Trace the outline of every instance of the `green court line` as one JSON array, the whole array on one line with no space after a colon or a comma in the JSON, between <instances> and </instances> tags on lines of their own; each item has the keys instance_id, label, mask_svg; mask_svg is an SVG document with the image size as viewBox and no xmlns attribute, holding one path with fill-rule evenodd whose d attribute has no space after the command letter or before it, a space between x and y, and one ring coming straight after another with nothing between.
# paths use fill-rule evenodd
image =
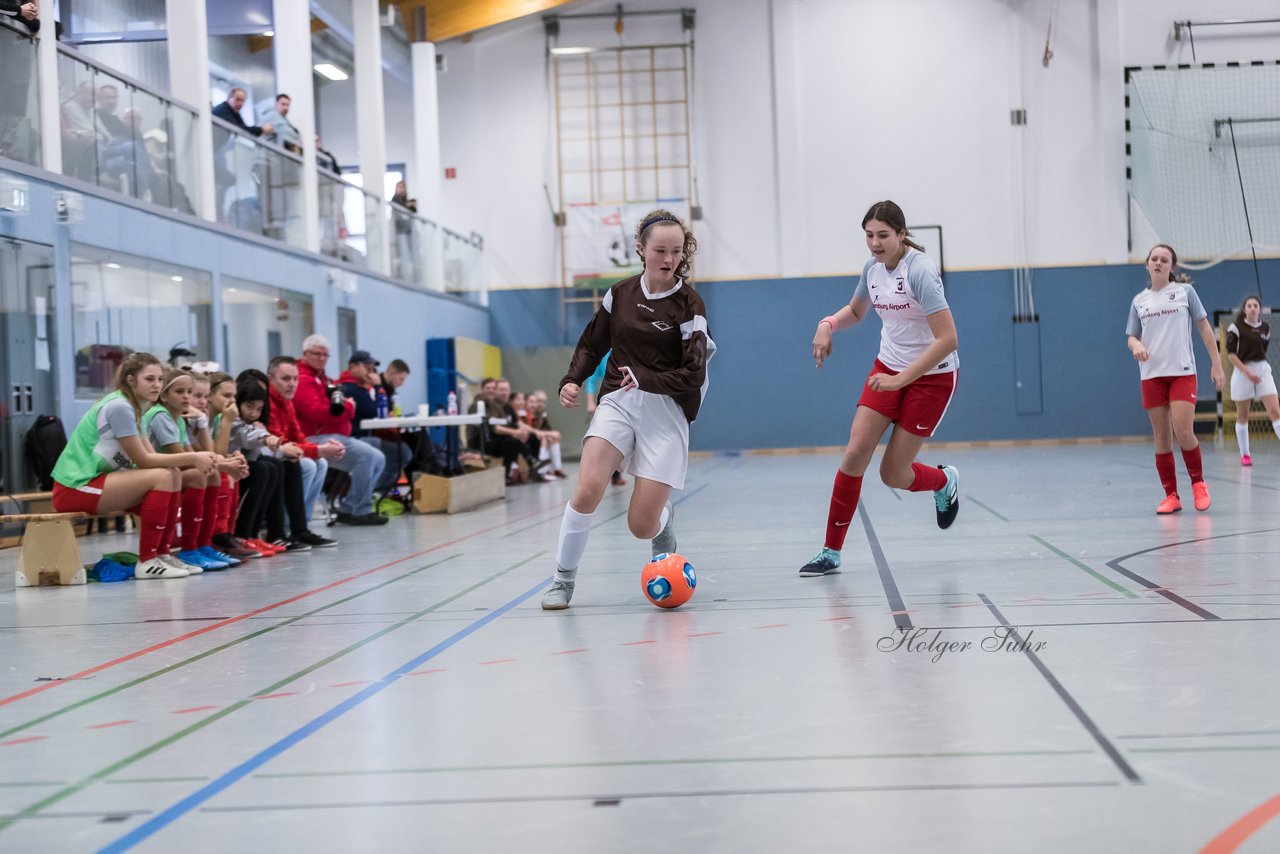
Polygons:
<instances>
[{"instance_id":1,"label":"green court line","mask_svg":"<svg viewBox=\"0 0 1280 854\"><path fill-rule=\"evenodd\" d=\"M178 782L206 782L209 778L205 776L187 776L185 777L165 777L143 778L121 778L106 780L103 782L108 785L121 784L173 783Z\"/></svg>"},{"instance_id":2,"label":"green court line","mask_svg":"<svg viewBox=\"0 0 1280 854\"><path fill-rule=\"evenodd\" d=\"M249 697L224 708L169 736L71 784L28 806L19 812L0 819L0 832L17 821L33 817L45 809L130 766L230 715L252 704L257 697L270 694L349 654L430 613L444 607L541 556L545 553L538 552L392 625L380 630L257 692Z\"/></svg>"},{"instance_id":3,"label":"green court line","mask_svg":"<svg viewBox=\"0 0 1280 854\"><path fill-rule=\"evenodd\" d=\"M1033 534L1030 537L1054 553L1086 572L1097 580L1118 591L1130 598L1138 598L1136 594L1119 584L1104 576L1082 562L1064 552L1040 537Z\"/></svg>"},{"instance_id":4,"label":"green court line","mask_svg":"<svg viewBox=\"0 0 1280 854\"><path fill-rule=\"evenodd\" d=\"M1086 750L994 751L821 755L731 757L717 758L647 759L566 763L550 763L467 766L323 772L289 772L256 774L254 779L273 779L386 775L508 771L527 770L561 770L593 768L769 763L933 758L964 758L1075 755L1092 755L1096 751Z\"/></svg>"},{"instance_id":5,"label":"green court line","mask_svg":"<svg viewBox=\"0 0 1280 854\"><path fill-rule=\"evenodd\" d=\"M976 504L1003 521L1010 522L1010 520L992 508L970 495L966 495L967 500Z\"/></svg>"},{"instance_id":6,"label":"green court line","mask_svg":"<svg viewBox=\"0 0 1280 854\"><path fill-rule=\"evenodd\" d=\"M328 604L248 634L166 667L86 698L6 730L0 732L0 739L25 730L178 669L235 646L356 599L460 556L460 552L435 561Z\"/></svg>"},{"instance_id":7,"label":"green court line","mask_svg":"<svg viewBox=\"0 0 1280 854\"><path fill-rule=\"evenodd\" d=\"M1269 751L1280 750L1280 745L1257 745L1254 746L1191 747L1145 748L1126 748L1126 752L1133 753L1166 753L1205 752L1235 752L1258 751Z\"/></svg>"},{"instance_id":8,"label":"green court line","mask_svg":"<svg viewBox=\"0 0 1280 854\"><path fill-rule=\"evenodd\" d=\"M0 788L15 788L45 786L61 786L66 785L65 781L19 781L15 782L0 782Z\"/></svg>"}]
</instances>

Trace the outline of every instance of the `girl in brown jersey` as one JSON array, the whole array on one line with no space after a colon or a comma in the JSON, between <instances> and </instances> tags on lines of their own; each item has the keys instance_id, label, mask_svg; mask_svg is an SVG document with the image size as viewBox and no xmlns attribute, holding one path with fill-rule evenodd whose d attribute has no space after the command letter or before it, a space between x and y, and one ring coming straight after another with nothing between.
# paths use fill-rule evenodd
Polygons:
<instances>
[{"instance_id":1,"label":"girl in brown jersey","mask_svg":"<svg viewBox=\"0 0 1280 854\"><path fill-rule=\"evenodd\" d=\"M1226 341L1228 357L1235 369L1231 378L1231 395L1236 407L1236 430L1242 466L1252 466L1248 430L1249 413L1253 399L1260 399L1276 433L1280 437L1280 401L1277 396L1277 389L1267 355L1269 340L1269 325L1261 319L1261 305L1259 297L1249 295L1227 331Z\"/></svg>"},{"instance_id":2,"label":"girl in brown jersey","mask_svg":"<svg viewBox=\"0 0 1280 854\"><path fill-rule=\"evenodd\" d=\"M595 511L616 469L626 469L636 478L627 516L632 535L651 540L652 555L674 551L676 544L672 523L671 490L683 488L688 461L688 425L695 419L707 387L706 363L715 352L702 300L687 282L691 257L698 248L692 234L676 215L660 209L644 217L636 231L636 248L645 272L614 284L583 333L560 386L560 403L569 409L579 405L580 387L612 348L595 413L585 436L576 491L565 510L559 537L555 581L542 600L544 610L568 608Z\"/></svg>"}]
</instances>

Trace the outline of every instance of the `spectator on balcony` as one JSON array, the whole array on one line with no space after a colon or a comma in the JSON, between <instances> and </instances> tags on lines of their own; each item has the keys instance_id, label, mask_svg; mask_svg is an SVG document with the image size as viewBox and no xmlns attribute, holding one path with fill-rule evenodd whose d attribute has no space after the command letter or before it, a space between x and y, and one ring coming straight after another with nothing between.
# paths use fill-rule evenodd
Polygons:
<instances>
[{"instance_id":1,"label":"spectator on balcony","mask_svg":"<svg viewBox=\"0 0 1280 854\"><path fill-rule=\"evenodd\" d=\"M217 118L255 137L260 137L265 134L269 136L273 134L275 130L274 126L269 123L265 123L260 126L251 126L246 124L241 116L240 111L244 105L247 95L244 89L237 87L232 89L225 101L213 107L212 115ZM228 143L232 133L220 127L215 127L214 132L215 149L221 149Z\"/></svg>"},{"instance_id":2,"label":"spectator on balcony","mask_svg":"<svg viewBox=\"0 0 1280 854\"><path fill-rule=\"evenodd\" d=\"M61 125L63 142L64 172L69 176L96 182L99 148L109 142L110 135L97 118L94 102L95 94L91 81L84 81L78 85L73 96L63 103L61 109Z\"/></svg>"},{"instance_id":3,"label":"spectator on balcony","mask_svg":"<svg viewBox=\"0 0 1280 854\"><path fill-rule=\"evenodd\" d=\"M331 152L324 148L319 134L315 135L316 156L318 168L326 171L336 176L341 174L340 167L337 158Z\"/></svg>"},{"instance_id":4,"label":"spectator on balcony","mask_svg":"<svg viewBox=\"0 0 1280 854\"><path fill-rule=\"evenodd\" d=\"M263 116L263 128L270 127L272 131L264 131L263 137L298 155L302 154L301 136L297 129L287 118L291 107L291 96L281 93L276 96L274 109Z\"/></svg>"},{"instance_id":5,"label":"spectator on balcony","mask_svg":"<svg viewBox=\"0 0 1280 854\"><path fill-rule=\"evenodd\" d=\"M417 200L409 197L406 181L398 181L391 201L396 207L391 208L394 224L395 242L393 262L393 274L396 278L409 279L413 278L415 267L414 234L414 224L413 219L418 209Z\"/></svg>"},{"instance_id":6,"label":"spectator on balcony","mask_svg":"<svg viewBox=\"0 0 1280 854\"><path fill-rule=\"evenodd\" d=\"M218 213L220 219L226 219L227 215L223 208L225 194L237 181L236 170L227 162L235 143L233 132L215 123L213 130L215 182ZM228 95L227 100L215 106L211 112L214 117L254 137L273 134L274 128L269 122L259 126L247 126L240 114L247 96L244 89L235 86ZM255 198L233 199L231 218L238 226L251 231L262 231L263 216L260 202Z\"/></svg>"},{"instance_id":7,"label":"spectator on balcony","mask_svg":"<svg viewBox=\"0 0 1280 854\"><path fill-rule=\"evenodd\" d=\"M40 27L39 13L37 5L33 2L21 2L21 0L0 0L0 14L11 20L28 31L33 35L39 31Z\"/></svg>"}]
</instances>

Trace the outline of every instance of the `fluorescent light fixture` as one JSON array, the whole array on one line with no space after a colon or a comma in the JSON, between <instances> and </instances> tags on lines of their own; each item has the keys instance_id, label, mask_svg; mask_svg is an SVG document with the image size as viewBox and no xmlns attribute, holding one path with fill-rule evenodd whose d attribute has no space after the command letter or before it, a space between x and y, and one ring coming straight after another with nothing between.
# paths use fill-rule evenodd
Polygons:
<instances>
[{"instance_id":1,"label":"fluorescent light fixture","mask_svg":"<svg viewBox=\"0 0 1280 854\"><path fill-rule=\"evenodd\" d=\"M340 81L347 80L349 76L345 71L333 64L325 62L326 63L318 63L314 65L315 72L332 81Z\"/></svg>"},{"instance_id":2,"label":"fluorescent light fixture","mask_svg":"<svg viewBox=\"0 0 1280 854\"><path fill-rule=\"evenodd\" d=\"M176 276L176 275L171 277L171 280L175 282L180 282L184 281L182 276Z\"/></svg>"},{"instance_id":3,"label":"fluorescent light fixture","mask_svg":"<svg viewBox=\"0 0 1280 854\"><path fill-rule=\"evenodd\" d=\"M264 37L273 37L275 33L274 34L274 30L269 29L264 31L261 35Z\"/></svg>"},{"instance_id":4,"label":"fluorescent light fixture","mask_svg":"<svg viewBox=\"0 0 1280 854\"><path fill-rule=\"evenodd\" d=\"M595 48L589 47L555 47L550 49L551 54L560 56L567 55L574 55L587 54L593 52Z\"/></svg>"},{"instance_id":5,"label":"fluorescent light fixture","mask_svg":"<svg viewBox=\"0 0 1280 854\"><path fill-rule=\"evenodd\" d=\"M238 293L238 289L233 287L231 287L227 289L228 294L229 293Z\"/></svg>"},{"instance_id":6,"label":"fluorescent light fixture","mask_svg":"<svg viewBox=\"0 0 1280 854\"><path fill-rule=\"evenodd\" d=\"M121 269L121 265L113 262L109 262L104 265L108 268L113 269Z\"/></svg>"}]
</instances>

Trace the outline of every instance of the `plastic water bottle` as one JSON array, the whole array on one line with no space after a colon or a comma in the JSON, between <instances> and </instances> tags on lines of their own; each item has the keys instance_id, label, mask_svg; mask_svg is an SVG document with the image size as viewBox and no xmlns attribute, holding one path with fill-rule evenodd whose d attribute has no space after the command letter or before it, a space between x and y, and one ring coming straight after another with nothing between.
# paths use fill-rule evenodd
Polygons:
<instances>
[{"instance_id":1,"label":"plastic water bottle","mask_svg":"<svg viewBox=\"0 0 1280 854\"><path fill-rule=\"evenodd\" d=\"M451 416L458 414L458 398L456 393L451 390L448 395L447 400L447 414Z\"/></svg>"},{"instance_id":2,"label":"plastic water bottle","mask_svg":"<svg viewBox=\"0 0 1280 854\"><path fill-rule=\"evenodd\" d=\"M388 415L388 400L384 389L379 387L377 391L376 406L377 419L386 418Z\"/></svg>"}]
</instances>

